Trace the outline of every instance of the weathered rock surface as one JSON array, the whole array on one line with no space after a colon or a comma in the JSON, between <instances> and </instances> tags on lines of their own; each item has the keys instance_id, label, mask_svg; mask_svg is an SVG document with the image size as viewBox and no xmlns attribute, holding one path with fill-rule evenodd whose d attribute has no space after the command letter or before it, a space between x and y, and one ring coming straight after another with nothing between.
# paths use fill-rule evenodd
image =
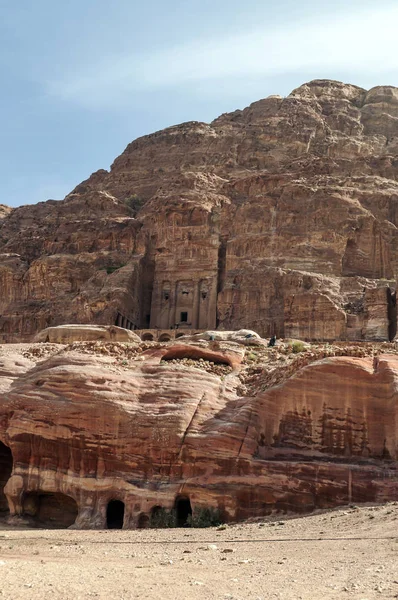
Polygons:
<instances>
[{"instance_id":1,"label":"weathered rock surface","mask_svg":"<svg viewBox=\"0 0 398 600\"><path fill-rule=\"evenodd\" d=\"M145 526L155 507L218 508L228 521L267 514L273 511L304 511L354 502L377 502L396 499L398 491L398 353L392 344L384 355L382 346L313 346L296 354L294 345L281 343L280 348L245 348L233 342L154 343L128 344L92 341L60 346L47 344L2 346L0 376L6 379L0 409L0 511L10 508L11 514L62 526L90 527L115 526L109 515L119 501L119 527ZM10 361L20 365L10 381Z\"/></svg>"},{"instance_id":2,"label":"weathered rock surface","mask_svg":"<svg viewBox=\"0 0 398 600\"><path fill-rule=\"evenodd\" d=\"M0 219L3 218L11 213L12 209L12 208L2 204L0 204Z\"/></svg>"},{"instance_id":3,"label":"weathered rock surface","mask_svg":"<svg viewBox=\"0 0 398 600\"><path fill-rule=\"evenodd\" d=\"M37 334L34 339L35 342L46 342L62 344L68 344L77 341L88 341L93 340L123 342L141 342L141 338L132 331L116 326L82 325L80 323L47 328Z\"/></svg>"},{"instance_id":4,"label":"weathered rock surface","mask_svg":"<svg viewBox=\"0 0 398 600\"><path fill-rule=\"evenodd\" d=\"M108 171L99 171L74 189L62 202L51 201L0 213L0 334L3 341L28 340L42 328L70 322L113 325L123 318L137 328L168 329L178 323L182 329L253 329L263 336L273 335L312 340L389 340L397 333L395 291L398 268L398 125L398 89L384 85L369 91L335 81L315 80L296 89L286 98L273 96L221 117L209 124L192 122L173 127L133 141Z\"/></svg>"},{"instance_id":5,"label":"weathered rock surface","mask_svg":"<svg viewBox=\"0 0 398 600\"><path fill-rule=\"evenodd\" d=\"M247 344L251 345L253 344L266 345L266 341L260 337L257 333L251 330L242 329L237 331L221 331L217 330L211 331L205 331L189 336L191 340L231 341L246 345Z\"/></svg>"}]
</instances>

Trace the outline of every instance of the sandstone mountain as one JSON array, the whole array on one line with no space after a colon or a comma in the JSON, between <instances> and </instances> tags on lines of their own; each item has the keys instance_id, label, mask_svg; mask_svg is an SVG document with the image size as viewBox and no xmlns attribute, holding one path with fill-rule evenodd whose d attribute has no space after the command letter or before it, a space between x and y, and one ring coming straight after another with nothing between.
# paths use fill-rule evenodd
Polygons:
<instances>
[{"instance_id":1,"label":"sandstone mountain","mask_svg":"<svg viewBox=\"0 0 398 600\"><path fill-rule=\"evenodd\" d=\"M222 115L210 124L190 122L134 140L108 171L100 170L75 188L62 202L50 201L11 210L0 206L0 341L30 340L42 328L67 323L115 324L120 313L136 327L168 329L176 324L193 329L253 329L261 335L319 340L392 340L396 332L395 284L398 272L398 88L378 86L369 91L334 81L316 80L297 88L288 97L270 96L242 110Z\"/></svg>"}]
</instances>

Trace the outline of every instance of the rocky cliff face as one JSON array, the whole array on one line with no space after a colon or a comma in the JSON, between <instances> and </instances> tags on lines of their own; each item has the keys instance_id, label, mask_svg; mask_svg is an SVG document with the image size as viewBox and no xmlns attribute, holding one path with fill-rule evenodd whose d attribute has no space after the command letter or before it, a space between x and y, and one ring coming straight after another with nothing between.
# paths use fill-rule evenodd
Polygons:
<instances>
[{"instance_id":1,"label":"rocky cliff face","mask_svg":"<svg viewBox=\"0 0 398 600\"><path fill-rule=\"evenodd\" d=\"M190 122L133 141L108 171L98 171L60 202L51 201L0 213L0 330L3 341L26 340L43 327L70 322L115 324L119 313L137 327L166 328L176 325L193 329L221 328L228 329L251 328L266 336L297 337L312 340L391 340L396 334L395 288L398 271L398 88L380 86L369 91L334 81L316 80L298 88L285 98L272 96L233 113L223 115L210 124Z\"/></svg>"},{"instance_id":2,"label":"rocky cliff face","mask_svg":"<svg viewBox=\"0 0 398 600\"><path fill-rule=\"evenodd\" d=\"M178 344L95 342L77 342L67 345L47 344L4 346L0 354L0 517L10 514L57 526L99 527L114 526L109 512L118 507L118 527L144 527L158 509L175 509L181 520L191 510L217 508L227 521L288 511L303 512L354 502L378 502L397 499L398 486L397 467L398 452L397 411L398 360L395 348L387 349L393 354L379 354L380 348L349 346L311 346L296 355L287 344L271 350L260 345L247 348L235 342L182 341Z\"/></svg>"}]
</instances>

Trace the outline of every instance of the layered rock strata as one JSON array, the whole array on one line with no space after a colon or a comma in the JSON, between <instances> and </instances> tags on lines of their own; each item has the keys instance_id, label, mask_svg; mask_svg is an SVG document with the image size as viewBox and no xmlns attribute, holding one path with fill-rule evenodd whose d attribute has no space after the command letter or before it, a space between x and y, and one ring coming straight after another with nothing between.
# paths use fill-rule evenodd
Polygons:
<instances>
[{"instance_id":1,"label":"layered rock strata","mask_svg":"<svg viewBox=\"0 0 398 600\"><path fill-rule=\"evenodd\" d=\"M190 122L133 141L108 171L99 171L74 189L62 202L50 201L13 210L0 209L0 335L2 341L25 341L42 328L65 323L127 324L129 328L168 329L177 325L183 329L254 329L263 336L294 337L311 340L392 340L396 332L397 227L398 185L398 88L383 86L367 90L333 81L315 80L296 89L288 97L270 96L242 110L223 115L210 124Z\"/></svg>"},{"instance_id":2,"label":"layered rock strata","mask_svg":"<svg viewBox=\"0 0 398 600\"><path fill-rule=\"evenodd\" d=\"M310 346L295 354L296 344L283 344L274 350L255 346L248 348L236 342L207 341L127 344L92 341L83 343L6 347L0 357L3 396L0 406L0 511L11 510L11 522L23 521L89 528L146 526L152 514L161 508L176 510L180 520L192 510L210 507L219 510L225 520L236 520L279 512L302 512L354 502L377 502L396 499L398 491L398 401L397 397L398 357L392 346L389 354L380 354L381 348L350 346Z\"/></svg>"}]
</instances>

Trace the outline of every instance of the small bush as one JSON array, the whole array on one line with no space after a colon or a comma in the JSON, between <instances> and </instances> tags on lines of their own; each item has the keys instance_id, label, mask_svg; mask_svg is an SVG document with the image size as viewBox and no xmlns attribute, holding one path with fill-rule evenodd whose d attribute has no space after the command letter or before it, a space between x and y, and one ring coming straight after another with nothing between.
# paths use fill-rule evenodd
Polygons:
<instances>
[{"instance_id":1,"label":"small bush","mask_svg":"<svg viewBox=\"0 0 398 600\"><path fill-rule=\"evenodd\" d=\"M151 516L150 521L150 528L173 528L177 526L177 523L175 510L171 510L169 511L162 507L154 512Z\"/></svg>"},{"instance_id":2,"label":"small bush","mask_svg":"<svg viewBox=\"0 0 398 600\"><path fill-rule=\"evenodd\" d=\"M112 266L106 267L107 274L111 274L113 273L124 266L125 265L121 265L117 266Z\"/></svg>"},{"instance_id":3,"label":"small bush","mask_svg":"<svg viewBox=\"0 0 398 600\"><path fill-rule=\"evenodd\" d=\"M203 528L217 526L221 525L223 521L220 510L209 507L195 508L193 514L188 517L187 521L187 525L197 528Z\"/></svg>"},{"instance_id":4,"label":"small bush","mask_svg":"<svg viewBox=\"0 0 398 600\"><path fill-rule=\"evenodd\" d=\"M133 195L125 199L125 201L124 201L126 205L130 210L133 216L135 216L143 206L145 204L145 200L141 198L136 194L133 194Z\"/></svg>"},{"instance_id":5,"label":"small bush","mask_svg":"<svg viewBox=\"0 0 398 600\"><path fill-rule=\"evenodd\" d=\"M292 352L295 353L299 353L305 350L305 345L303 342L299 341L296 341L292 343Z\"/></svg>"},{"instance_id":6,"label":"small bush","mask_svg":"<svg viewBox=\"0 0 398 600\"><path fill-rule=\"evenodd\" d=\"M120 269L126 265L126 263L122 263L124 264L116 265L112 265L101 267L100 270L103 270L107 272L107 274L111 274Z\"/></svg>"}]
</instances>

